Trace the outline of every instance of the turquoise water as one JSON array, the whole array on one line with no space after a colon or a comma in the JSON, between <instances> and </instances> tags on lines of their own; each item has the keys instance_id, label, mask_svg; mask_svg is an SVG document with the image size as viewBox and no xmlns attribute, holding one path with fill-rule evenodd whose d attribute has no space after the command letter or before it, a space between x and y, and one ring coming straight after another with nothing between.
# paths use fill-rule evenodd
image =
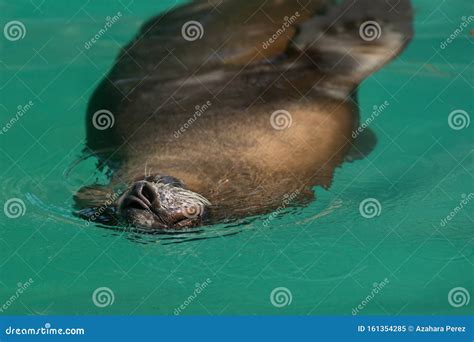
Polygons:
<instances>
[{"instance_id":1,"label":"turquoise water","mask_svg":"<svg viewBox=\"0 0 474 342\"><path fill-rule=\"evenodd\" d=\"M474 294L473 221L474 213L469 194L473 192L473 124L457 131L448 125L448 115L455 110L464 110L468 117L473 115L473 23L443 49L439 47L473 10L470 0L457 1L455 5L447 2L414 1L416 36L400 57L364 82L360 88L360 103L363 121L370 117L373 107L386 101L390 104L370 125L380 139L375 151L365 160L343 165L336 173L334 183L328 191L317 188L318 200L304 208L290 210L264 226L265 217L244 221L232 226L217 225L178 235L146 236L90 225L72 216L72 194L83 185L105 177L94 172L94 160L87 160L72 168L84 145L85 132L84 115L89 96L111 66L120 48L131 39L144 21L175 2L165 1L152 5L143 2L71 1L66 4L56 1L9 1L1 0L1 26L12 20L21 20L27 32L23 39L12 41L0 37L1 55L0 125L6 128L0 136L1 207L12 199L24 204L23 215L13 219L0 211L0 314L174 314L181 305L180 314L228 315L239 314L349 314L370 295L375 295L359 309L361 314L470 314L474 304L451 305L447 296L453 288L462 287L463 294ZM87 51L83 46L105 24L105 18L120 11L124 16ZM359 204L366 198L376 198L381 207L380 215L370 219L360 215ZM270 297L273 290L284 286L287 306L272 305ZM94 290L108 287L109 306L94 305ZM468 203L445 225L440 222L464 200ZM7 125L16 114L20 105L24 114L12 124ZM14 300L19 284L25 289Z\"/></svg>"}]
</instances>

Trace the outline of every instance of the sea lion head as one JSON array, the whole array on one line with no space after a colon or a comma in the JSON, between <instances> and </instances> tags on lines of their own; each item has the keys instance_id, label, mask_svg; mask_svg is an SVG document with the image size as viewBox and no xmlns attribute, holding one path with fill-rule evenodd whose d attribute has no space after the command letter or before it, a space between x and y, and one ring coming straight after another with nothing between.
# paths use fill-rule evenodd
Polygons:
<instances>
[{"instance_id":1,"label":"sea lion head","mask_svg":"<svg viewBox=\"0 0 474 342\"><path fill-rule=\"evenodd\" d=\"M167 176L150 176L132 183L122 195L118 199L116 205L118 209L118 215L127 223L137 227L151 229L167 229L191 227L201 224L211 203L204 197L196 193L185 188L182 182L173 177Z\"/></svg>"}]
</instances>

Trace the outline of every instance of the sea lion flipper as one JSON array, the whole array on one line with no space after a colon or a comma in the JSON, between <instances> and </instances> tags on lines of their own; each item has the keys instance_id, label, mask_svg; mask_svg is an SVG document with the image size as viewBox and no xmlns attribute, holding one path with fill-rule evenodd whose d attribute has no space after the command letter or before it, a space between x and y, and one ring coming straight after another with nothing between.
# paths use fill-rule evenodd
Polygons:
<instances>
[{"instance_id":1,"label":"sea lion flipper","mask_svg":"<svg viewBox=\"0 0 474 342\"><path fill-rule=\"evenodd\" d=\"M73 197L74 201L74 205L75 209L81 209L93 207L98 207L104 205L107 199L113 195L113 191L107 186L96 184L92 184L94 185L85 186L79 189Z\"/></svg>"},{"instance_id":2,"label":"sea lion flipper","mask_svg":"<svg viewBox=\"0 0 474 342\"><path fill-rule=\"evenodd\" d=\"M323 16L317 16L299 25L299 32L295 38L293 44L294 48L303 51L311 57L321 70L339 79L350 83L355 86L367 77L397 56L409 42L413 34L412 9L410 0L386 0L382 1L366 0L347 0L341 5L333 8Z\"/></svg>"},{"instance_id":3,"label":"sea lion flipper","mask_svg":"<svg viewBox=\"0 0 474 342\"><path fill-rule=\"evenodd\" d=\"M74 215L90 222L94 222L108 224L113 224L117 222L112 213L114 209L113 205L119 193L114 193L111 187L105 185L93 184L94 185L85 186L79 189L73 198L75 211Z\"/></svg>"},{"instance_id":4,"label":"sea lion flipper","mask_svg":"<svg viewBox=\"0 0 474 342\"><path fill-rule=\"evenodd\" d=\"M366 128L362 131L353 133L353 140L351 143L351 147L348 153L345 158L345 161L350 162L357 160L363 159L367 156L374 150L377 143L377 138L375 133L369 128Z\"/></svg>"},{"instance_id":5,"label":"sea lion flipper","mask_svg":"<svg viewBox=\"0 0 474 342\"><path fill-rule=\"evenodd\" d=\"M232 0L211 0L207 1L196 1L174 7L155 17L144 24L137 37L122 51L117 60L117 64L123 63L128 65L130 61L141 61L139 65L133 65L126 70L115 68L113 79L127 79L132 75L141 79L153 72L159 65L159 77L175 77L179 74L189 75L198 70L202 70L203 65L211 64L215 67L226 65L246 65L270 60L285 52L296 32L296 25L311 18L315 12L323 11L332 0L306 0L302 2L290 0L254 0L250 1ZM150 70L143 70L142 64L150 64L156 66ZM167 69L172 70L168 75Z\"/></svg>"}]
</instances>

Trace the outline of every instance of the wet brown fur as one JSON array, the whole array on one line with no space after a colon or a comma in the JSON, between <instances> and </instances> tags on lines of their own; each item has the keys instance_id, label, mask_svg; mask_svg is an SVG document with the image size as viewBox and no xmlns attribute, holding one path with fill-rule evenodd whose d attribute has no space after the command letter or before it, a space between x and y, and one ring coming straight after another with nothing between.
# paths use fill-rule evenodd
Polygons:
<instances>
[{"instance_id":1,"label":"wet brown fur","mask_svg":"<svg viewBox=\"0 0 474 342\"><path fill-rule=\"evenodd\" d=\"M312 186L330 187L335 170L356 145L350 134L358 124L357 85L366 77L389 61L403 49L411 34L411 12L396 22L408 23L400 28L392 23L394 14L382 19L393 26L380 41L373 43L357 40L357 25L367 17L358 14L368 2L354 0L333 9L327 1L306 1L306 8L296 1L253 1L248 3L235 0L229 0L219 3L198 2L171 11L148 22L134 41L124 49L112 70L93 95L88 110L88 150L99 156L103 163L115 169L111 184L127 183L146 174L170 175L183 181L187 188L204 196L213 204L213 216L216 220L259 214L277 208L286 194L297 193L300 201L311 199ZM199 20L204 25L204 38L190 43L181 37L181 27L187 20ZM109 130L99 131L91 125L93 112L106 108L114 114L115 124ZM269 49L261 46L281 25L283 18L296 12L300 14L297 24L288 29ZM292 126L278 131L272 127L269 117L278 109L291 113ZM212 104L177 138L175 133L193 116L196 106L201 106L208 101ZM403 11L410 10L408 1L401 1ZM385 5L380 5L380 14L386 11ZM343 11L353 1L351 11ZM343 26L343 32L334 29Z\"/></svg>"}]
</instances>

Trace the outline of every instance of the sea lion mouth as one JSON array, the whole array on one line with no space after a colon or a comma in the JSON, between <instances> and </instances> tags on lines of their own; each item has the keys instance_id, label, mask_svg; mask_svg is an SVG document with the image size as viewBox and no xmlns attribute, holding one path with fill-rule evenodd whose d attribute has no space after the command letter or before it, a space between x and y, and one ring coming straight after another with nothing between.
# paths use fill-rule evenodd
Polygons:
<instances>
[{"instance_id":1,"label":"sea lion mouth","mask_svg":"<svg viewBox=\"0 0 474 342\"><path fill-rule=\"evenodd\" d=\"M184 188L183 184L175 179L159 177L151 180L141 180L132 184L117 201L118 213L120 217L128 224L141 228L152 229L171 229L193 227L202 223L211 204L206 198L194 192Z\"/></svg>"}]
</instances>

